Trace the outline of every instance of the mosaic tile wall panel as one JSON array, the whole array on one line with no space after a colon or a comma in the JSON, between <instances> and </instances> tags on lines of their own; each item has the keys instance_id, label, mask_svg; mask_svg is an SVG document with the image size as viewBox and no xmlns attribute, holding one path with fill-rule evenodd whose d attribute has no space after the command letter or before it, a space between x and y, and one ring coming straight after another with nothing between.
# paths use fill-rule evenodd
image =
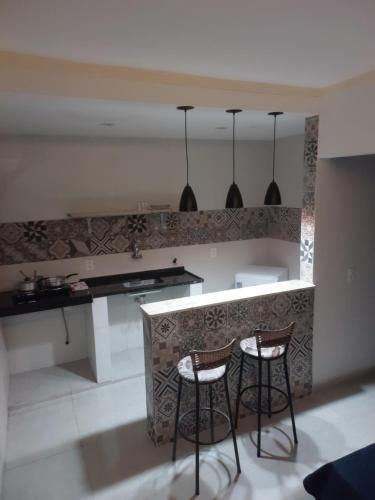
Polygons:
<instances>
[{"instance_id":1,"label":"mosaic tile wall panel","mask_svg":"<svg viewBox=\"0 0 375 500\"><path fill-rule=\"evenodd\" d=\"M301 209L297 208L277 207L268 207L269 219L268 236L271 238L279 239L292 242L299 242L301 237Z\"/></svg>"},{"instance_id":2,"label":"mosaic tile wall panel","mask_svg":"<svg viewBox=\"0 0 375 500\"><path fill-rule=\"evenodd\" d=\"M150 249L261 238L269 236L299 243L300 209L286 208L256 207L254 208L214 210L189 213L177 212L158 214L138 214L126 216L98 217L87 219L69 219L7 223L0 224L0 265L51 260L129 252L130 243L135 239L139 242L141 249Z\"/></svg>"},{"instance_id":3,"label":"mosaic tile wall panel","mask_svg":"<svg viewBox=\"0 0 375 500\"><path fill-rule=\"evenodd\" d=\"M316 173L318 142L318 134L319 116L314 116L306 119L305 126L304 163L303 198L301 220L301 237L300 260L300 279L313 283L314 246L315 220L315 195Z\"/></svg>"},{"instance_id":4,"label":"mosaic tile wall panel","mask_svg":"<svg viewBox=\"0 0 375 500\"><path fill-rule=\"evenodd\" d=\"M295 398L310 394L312 387L312 344L314 288L282 293L200 308L196 308L171 314L154 316L150 318L144 317L146 364L146 381L148 424L149 435L156 445L170 440L172 436L177 394L178 374L176 368L178 361L189 353L191 349L213 349L221 347L235 337L238 341L250 336L255 328L282 328L292 321L296 321L296 330L289 349L289 365L292 391ZM236 400L240 354L237 342L229 372L228 381L233 405ZM194 408L194 385L184 384L181 412ZM272 383L285 391L285 382L280 359L272 364ZM247 364L244 376L245 384L256 383L257 373L257 361L251 361ZM214 406L225 411L223 387L218 383L214 388ZM193 422L187 422L186 432L192 432ZM240 417L248 416L249 412L242 407ZM207 394L202 390L203 405Z\"/></svg>"}]
</instances>

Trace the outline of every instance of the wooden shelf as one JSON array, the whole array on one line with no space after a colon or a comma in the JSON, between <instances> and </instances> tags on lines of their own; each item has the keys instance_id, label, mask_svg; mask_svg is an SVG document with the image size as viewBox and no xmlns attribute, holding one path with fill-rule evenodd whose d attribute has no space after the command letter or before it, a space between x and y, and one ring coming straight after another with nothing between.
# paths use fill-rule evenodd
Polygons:
<instances>
[{"instance_id":1,"label":"wooden shelf","mask_svg":"<svg viewBox=\"0 0 375 500\"><path fill-rule=\"evenodd\" d=\"M111 210L92 211L82 212L68 212L67 215L70 218L84 218L103 217L120 216L131 215L152 214L169 213L178 210L170 207L163 209L145 209L141 210L133 209Z\"/></svg>"}]
</instances>

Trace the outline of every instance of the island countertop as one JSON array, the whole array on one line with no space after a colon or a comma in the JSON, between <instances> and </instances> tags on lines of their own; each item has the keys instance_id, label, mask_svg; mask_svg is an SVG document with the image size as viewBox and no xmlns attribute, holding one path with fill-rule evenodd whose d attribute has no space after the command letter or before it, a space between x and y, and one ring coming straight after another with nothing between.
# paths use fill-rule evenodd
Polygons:
<instances>
[{"instance_id":1,"label":"island countertop","mask_svg":"<svg viewBox=\"0 0 375 500\"><path fill-rule=\"evenodd\" d=\"M286 281L270 283L242 288L233 289L210 293L173 299L160 302L156 302L142 305L141 308L148 316L154 316L167 314L187 310L194 308L204 307L236 301L265 296L283 292L289 292L307 289L314 288L314 284L299 280L290 280Z\"/></svg>"},{"instance_id":2,"label":"island countertop","mask_svg":"<svg viewBox=\"0 0 375 500\"><path fill-rule=\"evenodd\" d=\"M155 444L166 443L173 437L178 380L176 367L181 359L190 354L191 350L211 350L221 348L234 338L236 342L228 375L229 390L233 411L237 395L240 354L239 345L240 341L252 335L256 329L271 330L282 328L295 321L295 328L289 351L289 365L292 395L295 399L311 393L312 383L313 311L315 286L308 282L292 280L187 297L142 305L145 348L145 362L146 400L149 435ZM247 362L246 375L249 386L257 383L257 360L251 359ZM286 381L279 375L280 371L275 367L271 374L273 385L282 390ZM183 399L183 412L194 407L194 393L186 392ZM218 408L224 404L225 398L222 385L215 389ZM192 418L186 425L186 433L194 433L194 423ZM240 419L250 414L240 408Z\"/></svg>"}]
</instances>

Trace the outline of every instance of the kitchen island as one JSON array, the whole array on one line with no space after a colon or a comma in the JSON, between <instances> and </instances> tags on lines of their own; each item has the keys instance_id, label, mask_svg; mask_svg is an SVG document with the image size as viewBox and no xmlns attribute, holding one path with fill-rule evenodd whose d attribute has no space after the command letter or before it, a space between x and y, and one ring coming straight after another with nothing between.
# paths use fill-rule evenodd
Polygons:
<instances>
[{"instance_id":1,"label":"kitchen island","mask_svg":"<svg viewBox=\"0 0 375 500\"><path fill-rule=\"evenodd\" d=\"M173 435L178 379L176 367L179 360L193 349L203 350L220 348L235 337L238 341L250 336L256 328L273 329L284 327L292 321L296 321L296 327L289 351L289 364L291 385L293 397L301 397L311 393L312 385L312 348L314 285L298 280L294 280L187 297L142 305L144 332L146 379L148 434L155 444L168 442ZM228 375L232 405L235 401L238 381L239 357L239 348L237 343ZM244 373L247 383L256 383L256 361L251 360ZM181 407L182 412L193 408L194 391L184 391ZM281 368L275 363L272 373L272 384L282 388L284 381ZM214 403L220 406L222 389L218 384L214 393ZM240 419L249 414L242 408Z\"/></svg>"}]
</instances>

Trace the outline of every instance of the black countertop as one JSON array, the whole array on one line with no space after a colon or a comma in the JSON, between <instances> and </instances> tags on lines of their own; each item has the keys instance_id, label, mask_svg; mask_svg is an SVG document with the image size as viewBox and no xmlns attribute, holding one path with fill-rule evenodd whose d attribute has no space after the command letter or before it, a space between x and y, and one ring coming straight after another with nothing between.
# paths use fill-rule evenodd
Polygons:
<instances>
[{"instance_id":1,"label":"black countertop","mask_svg":"<svg viewBox=\"0 0 375 500\"><path fill-rule=\"evenodd\" d=\"M18 303L15 300L15 291L9 291L0 293L0 317L10 316L60 308L91 303L93 299L92 295L88 289L87 291L71 292L70 291L66 294L49 296L38 297L33 301Z\"/></svg>"},{"instance_id":2,"label":"black countertop","mask_svg":"<svg viewBox=\"0 0 375 500\"><path fill-rule=\"evenodd\" d=\"M94 298L115 295L117 294L140 293L151 290L160 289L173 286L186 285L203 282L204 280L190 272L186 271L184 267L176 267L172 268L168 268L118 275L106 276L95 278L84 279L87 284ZM149 280L154 278L157 283L125 287L123 283L134 281Z\"/></svg>"},{"instance_id":3,"label":"black countertop","mask_svg":"<svg viewBox=\"0 0 375 500\"><path fill-rule=\"evenodd\" d=\"M15 300L15 291L0 292L0 317L11 316L84 304L91 303L95 298L120 294L135 293L141 293L150 290L159 289L173 286L186 285L203 282L203 279L185 270L184 266L140 272L106 276L84 279L90 289L85 291L71 292L61 295L37 297L33 302L17 303ZM152 284L144 284L140 286L133 286L125 287L122 283L153 279L157 281Z\"/></svg>"}]
</instances>

